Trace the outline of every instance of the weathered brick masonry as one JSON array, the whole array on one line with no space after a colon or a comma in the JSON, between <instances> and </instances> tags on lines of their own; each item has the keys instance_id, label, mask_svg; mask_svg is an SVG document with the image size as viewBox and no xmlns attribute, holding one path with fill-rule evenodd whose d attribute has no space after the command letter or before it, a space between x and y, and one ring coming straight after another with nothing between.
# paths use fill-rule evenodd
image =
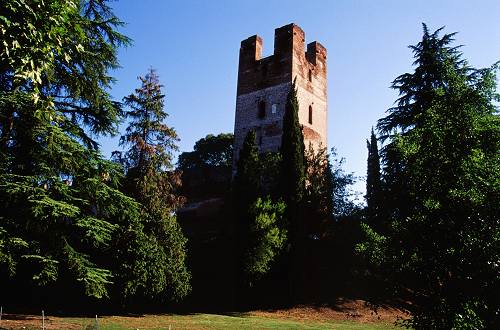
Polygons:
<instances>
[{"instance_id":1,"label":"weathered brick masonry","mask_svg":"<svg viewBox=\"0 0 500 330\"><path fill-rule=\"evenodd\" d=\"M302 125L306 147L311 143L316 147L321 143L323 147L327 147L327 82L326 49L318 42L310 42L305 50L305 34L301 28L294 23L275 29L274 54L262 59L262 39L256 35L242 41L240 49L234 135L235 139L234 155L233 159L235 165L244 139L249 130L256 130L257 142L260 152L271 151L278 151L281 144L282 122L288 93L292 84L293 79L297 78L297 94L299 105L299 120Z\"/></svg>"}]
</instances>

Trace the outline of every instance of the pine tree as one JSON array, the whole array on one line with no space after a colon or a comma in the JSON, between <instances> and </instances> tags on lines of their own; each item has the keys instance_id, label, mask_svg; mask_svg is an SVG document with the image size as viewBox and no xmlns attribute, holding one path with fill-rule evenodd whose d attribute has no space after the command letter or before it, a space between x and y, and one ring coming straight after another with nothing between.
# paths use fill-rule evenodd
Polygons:
<instances>
[{"instance_id":1,"label":"pine tree","mask_svg":"<svg viewBox=\"0 0 500 330\"><path fill-rule=\"evenodd\" d=\"M431 35L424 24L424 34L421 42L412 47L415 57L416 71L399 76L394 87L400 91L400 104L389 111L389 115L379 121L381 132L392 131L386 152L386 177L405 183L407 207L404 213L389 205L390 229L383 237L364 226L371 240L357 248L370 254L385 270L388 277L407 292L413 292L414 303L409 324L416 329L494 328L498 321L499 304L494 292L497 282L499 251L499 222L498 217L500 201L498 151L500 147L500 123L498 116L495 70L499 67L478 70L468 67L456 47L450 47L453 34L440 35L441 28Z\"/></svg>"},{"instance_id":2,"label":"pine tree","mask_svg":"<svg viewBox=\"0 0 500 330\"><path fill-rule=\"evenodd\" d=\"M446 90L449 83L448 66L451 66L454 71L466 75L469 69L465 64L457 47L450 47L456 33L441 35L442 27L431 34L426 24L422 24L423 28L423 38L417 45L408 46L414 53L414 63L416 67L413 73L406 73L399 76L393 81L391 87L399 92L400 97L396 100L396 106L388 109L389 115L379 120L377 124L377 128L381 142L389 138L391 140L381 150L380 157L383 164L383 176L385 194L384 200L389 216L403 218L409 215L411 207L407 178L404 172L407 164L398 150L396 145L399 137L404 136L421 125L420 116L430 107L437 96L436 93L440 90Z\"/></svg>"},{"instance_id":3,"label":"pine tree","mask_svg":"<svg viewBox=\"0 0 500 330\"><path fill-rule=\"evenodd\" d=\"M180 183L180 173L173 171L172 158L178 139L177 134L173 128L167 126L164 122L168 115L164 110L164 96L158 75L152 68L144 77L138 77L142 85L135 92L124 98L125 104L131 109L125 113L129 121L125 135L120 138L120 145L129 148L123 155L118 151L114 154L124 165L126 173L123 183L123 191L143 205L141 216L147 243L143 249L145 253L143 256L148 262L144 264L143 260L136 258L134 272L142 272L145 280L134 286L130 293L135 295L140 289L141 295L148 297L158 297L162 299L178 300L187 295L190 290L190 275L185 265L186 261L185 239L174 215L175 210L182 204L182 199L176 192ZM133 276L123 281L126 285L137 276ZM131 274L123 271L123 277Z\"/></svg>"},{"instance_id":4,"label":"pine tree","mask_svg":"<svg viewBox=\"0 0 500 330\"><path fill-rule=\"evenodd\" d=\"M2 24L0 35L3 42L0 51L0 201L2 208L0 218L0 265L10 276L4 283L14 282L13 288L33 290L51 285L64 289L64 297L82 291L88 296L100 298L107 296L114 277L108 251L118 227L133 227L138 215L138 205L116 189L121 173L116 165L103 159L97 148L96 136L115 132L121 106L108 95L112 80L108 70L118 67L117 56L118 47L128 44L129 40L115 30L122 24L103 0L89 1L59 0L47 2L26 2L7 0L1 2Z\"/></svg>"},{"instance_id":5,"label":"pine tree","mask_svg":"<svg viewBox=\"0 0 500 330\"><path fill-rule=\"evenodd\" d=\"M392 88L400 92L396 107L388 109L389 115L378 121L377 128L382 135L382 139L398 134L403 134L420 125L419 115L425 112L432 104L439 90L447 88L449 83L448 68L460 74L466 74L469 69L465 64L457 47L448 46L454 41L455 33L440 35L443 27L430 34L427 24L423 24L423 38L417 45L408 46L413 51L415 60L413 64L417 66L413 73L406 73L399 76L392 82Z\"/></svg>"},{"instance_id":6,"label":"pine tree","mask_svg":"<svg viewBox=\"0 0 500 330\"><path fill-rule=\"evenodd\" d=\"M378 227L381 224L377 223L380 221L379 217L381 209L381 196L382 198L381 184L380 163L378 147L378 142L372 127L370 140L367 140L368 157L367 164L366 198L367 206L367 214L369 219L372 223L376 221Z\"/></svg>"}]
</instances>

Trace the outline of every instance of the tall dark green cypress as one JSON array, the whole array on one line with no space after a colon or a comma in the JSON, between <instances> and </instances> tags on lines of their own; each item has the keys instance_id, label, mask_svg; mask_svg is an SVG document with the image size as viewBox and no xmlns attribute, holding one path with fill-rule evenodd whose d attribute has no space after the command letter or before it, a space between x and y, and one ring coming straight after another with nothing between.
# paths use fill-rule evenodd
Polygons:
<instances>
[{"instance_id":1,"label":"tall dark green cypress","mask_svg":"<svg viewBox=\"0 0 500 330\"><path fill-rule=\"evenodd\" d=\"M367 166L366 197L368 216L370 221L378 221L377 216L378 218L380 210L381 188L380 165L379 153L376 136L372 127L371 133L370 140L367 140L368 157L367 162Z\"/></svg>"},{"instance_id":2,"label":"tall dark green cypress","mask_svg":"<svg viewBox=\"0 0 500 330\"><path fill-rule=\"evenodd\" d=\"M305 170L306 168L304 140L302 131L302 127L299 122L298 114L299 108L297 97L296 82L294 80L287 98L287 102L283 122L283 130L281 147L280 151L282 156L281 181L282 193L290 214L297 214L305 192Z\"/></svg>"},{"instance_id":3,"label":"tall dark green cypress","mask_svg":"<svg viewBox=\"0 0 500 330\"><path fill-rule=\"evenodd\" d=\"M296 82L295 79L288 94L283 123L283 129L281 149L280 150L282 158L281 169L281 193L286 205L286 216L288 223L289 242L291 247L289 254L288 276L289 286L289 294L291 299L297 298L299 286L298 285L301 281L302 268L304 257L302 253L305 250L302 248L305 229L305 225L302 221L303 205L303 201L305 194L306 168L305 149L302 129L298 117L299 107L297 97Z\"/></svg>"},{"instance_id":4,"label":"tall dark green cypress","mask_svg":"<svg viewBox=\"0 0 500 330\"><path fill-rule=\"evenodd\" d=\"M236 230L236 235L238 238L235 245L237 252L237 258L236 262L239 266L240 275L238 277L243 280L244 286L248 283L246 280L247 274L244 270L247 257L247 252L249 248L252 218L250 208L257 199L260 193L259 182L259 160L258 149L255 143L256 135L255 131L251 130L247 134L239 154L237 165L237 171L234 178L232 188L232 202L234 221L234 226Z\"/></svg>"},{"instance_id":5,"label":"tall dark green cypress","mask_svg":"<svg viewBox=\"0 0 500 330\"><path fill-rule=\"evenodd\" d=\"M240 151L239 158L237 164L237 171L234 178L233 187L233 195L236 207L242 212L246 214L251 203L253 203L257 198L260 192L259 167L259 161L258 148L255 143L256 135L254 130L248 132L245 138L242 149Z\"/></svg>"}]
</instances>

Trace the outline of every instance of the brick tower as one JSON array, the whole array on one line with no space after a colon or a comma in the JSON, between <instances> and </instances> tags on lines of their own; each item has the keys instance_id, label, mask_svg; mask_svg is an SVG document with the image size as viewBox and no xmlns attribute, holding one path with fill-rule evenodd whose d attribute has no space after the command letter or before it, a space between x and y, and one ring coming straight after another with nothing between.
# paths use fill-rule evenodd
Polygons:
<instances>
[{"instance_id":1,"label":"brick tower","mask_svg":"<svg viewBox=\"0 0 500 330\"><path fill-rule=\"evenodd\" d=\"M240 47L237 92L234 134L234 146L233 169L234 169L246 134L251 130L255 130L257 142L260 152L273 151L278 151L281 145L282 127L282 122L285 110L287 95L296 77L297 96L299 105L299 120L303 127L304 141L307 149L310 142L316 147L321 143L323 147L327 147L327 98L326 49L317 41L309 43L305 50L305 33L300 27L294 24L291 24L275 29L274 54L262 59L262 39L256 35L243 40Z\"/></svg>"}]
</instances>

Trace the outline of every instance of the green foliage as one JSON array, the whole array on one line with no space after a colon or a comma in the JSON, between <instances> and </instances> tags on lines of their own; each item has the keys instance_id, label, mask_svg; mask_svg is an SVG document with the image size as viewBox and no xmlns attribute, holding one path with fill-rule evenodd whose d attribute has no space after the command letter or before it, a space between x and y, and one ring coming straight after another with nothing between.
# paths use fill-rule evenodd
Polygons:
<instances>
[{"instance_id":1,"label":"green foliage","mask_svg":"<svg viewBox=\"0 0 500 330\"><path fill-rule=\"evenodd\" d=\"M380 221L382 202L382 192L380 168L380 161L378 147L378 142L372 127L370 139L367 143L368 154L367 165L366 194L365 198L367 203L367 216L371 222L379 228L381 227Z\"/></svg>"},{"instance_id":2,"label":"green foliage","mask_svg":"<svg viewBox=\"0 0 500 330\"><path fill-rule=\"evenodd\" d=\"M332 148L330 153L331 161L331 170L332 174L331 177L333 181L332 187L333 193L333 215L336 220L352 215L357 209L357 206L352 199L357 195L352 189L352 185L356 182L356 179L352 173L346 173L343 167L345 160L344 158L338 158L335 148Z\"/></svg>"},{"instance_id":3,"label":"green foliage","mask_svg":"<svg viewBox=\"0 0 500 330\"><path fill-rule=\"evenodd\" d=\"M239 235L238 246L243 264L244 275L251 282L261 278L268 273L284 245L286 238L286 224L284 220L285 204L281 201L273 202L271 197L261 198L265 194L277 194L277 177L281 166L279 154L273 153L264 153L259 155L255 140L255 131L250 131L244 141L237 164L237 170L233 183L233 201L234 213L237 223L236 227Z\"/></svg>"},{"instance_id":4,"label":"green foliage","mask_svg":"<svg viewBox=\"0 0 500 330\"><path fill-rule=\"evenodd\" d=\"M233 138L233 134L227 133L222 133L217 136L210 134L196 142L194 146L194 150L190 152L184 152L179 155L178 165L178 169L182 171L182 194L190 200L199 198L204 199L212 197L220 197L225 195L230 188L232 176Z\"/></svg>"},{"instance_id":5,"label":"green foliage","mask_svg":"<svg viewBox=\"0 0 500 330\"><path fill-rule=\"evenodd\" d=\"M258 149L255 143L256 136L255 131L249 131L246 136L238 158L237 169L233 183L233 200L238 211L243 218L245 218L245 214L247 214L250 206L257 198L261 192L260 177L259 175L260 169Z\"/></svg>"},{"instance_id":6,"label":"green foliage","mask_svg":"<svg viewBox=\"0 0 500 330\"><path fill-rule=\"evenodd\" d=\"M409 325L418 329L461 329L492 328L498 318L500 307L493 291L498 284L500 240L498 216L500 197L498 149L500 151L500 122L495 104L499 99L496 89L495 77L496 67L478 70L468 67L456 47L450 47L453 34L440 37L440 30L430 34L424 24L424 35L422 41L412 48L416 58L416 72L402 75L392 85L401 92L398 106L389 110L389 115L378 122L381 133L391 133L389 143L383 151L386 162L385 175L387 201L399 200L390 195L398 194L394 183L399 183L406 191L403 207L388 203L389 229L385 237L375 233L367 226L363 226L370 242L359 246L359 250L371 254L372 260L390 270L390 276L400 287L410 289L414 294L414 307Z\"/></svg>"},{"instance_id":7,"label":"green foliage","mask_svg":"<svg viewBox=\"0 0 500 330\"><path fill-rule=\"evenodd\" d=\"M186 267L186 241L173 213L181 205L183 200L177 193L180 182L180 173L172 170L172 154L177 148L175 142L179 140L175 131L162 122L168 117L164 109L164 98L158 76L151 68L144 77L140 77L141 87L136 89L134 93L125 98L125 104L131 108L126 113L129 123L125 135L121 136L120 145L129 147L125 153L115 152L114 156L124 165L126 173L123 183L124 192L142 204L140 220L134 232L129 228L121 232L122 236L117 249L124 255L119 258L134 260L128 265L122 265L118 273L126 297L141 296L147 298L158 298L162 300L178 300L184 298L190 291L190 274Z\"/></svg>"},{"instance_id":8,"label":"green foliage","mask_svg":"<svg viewBox=\"0 0 500 330\"><path fill-rule=\"evenodd\" d=\"M333 203L334 187L334 182L331 162L327 153L326 148L319 148L316 152L311 143L305 155L307 168L306 171L306 186L305 203L306 213L308 216L307 225L308 227L307 232L318 237L325 233L325 226L332 217L334 207Z\"/></svg>"},{"instance_id":9,"label":"green foliage","mask_svg":"<svg viewBox=\"0 0 500 330\"><path fill-rule=\"evenodd\" d=\"M96 150L97 144L94 138L100 134L114 133L121 107L111 99L108 91L113 79L108 74L109 70L117 67L117 51L119 46L128 44L129 40L117 32L116 28L122 24L113 14L105 1L55 1L31 2L8 0L0 4L0 31L2 42L0 50L0 203L3 209L0 215L2 266L6 266L11 281L24 286L26 275L35 285L46 286L53 282L66 283L73 281L80 284L87 296L100 298L108 295L112 279L108 257L113 235L119 225L128 226L137 207L136 203L115 189L121 174L116 166L105 160ZM17 273L20 267L24 273Z\"/></svg>"},{"instance_id":10,"label":"green foliage","mask_svg":"<svg viewBox=\"0 0 500 330\"><path fill-rule=\"evenodd\" d=\"M268 198L264 199L258 198L255 203L251 206L250 213L253 219L250 229L250 242L246 260L245 268L251 279L259 279L270 271L272 263L276 261L276 258L284 248L286 241L286 229L283 229L283 220L285 209L285 204L281 201L277 202L273 202Z\"/></svg>"},{"instance_id":11,"label":"green foliage","mask_svg":"<svg viewBox=\"0 0 500 330\"><path fill-rule=\"evenodd\" d=\"M337 221L354 215L358 208L353 199L357 194L352 191L352 186L356 179L352 173L346 173L343 168L344 158L338 159L335 148L332 148L329 155L325 148L319 147L316 151L311 144L305 155L307 163L306 189L305 200L306 213L308 217L307 223L311 228L310 233L319 236L326 233L326 225L333 220Z\"/></svg>"},{"instance_id":12,"label":"green foliage","mask_svg":"<svg viewBox=\"0 0 500 330\"><path fill-rule=\"evenodd\" d=\"M269 195L272 199L276 200L281 198L279 186L280 184L281 156L281 154L276 152L264 152L259 154L259 172L261 192L260 195L261 197Z\"/></svg>"},{"instance_id":13,"label":"green foliage","mask_svg":"<svg viewBox=\"0 0 500 330\"><path fill-rule=\"evenodd\" d=\"M373 264L377 267L381 267L385 262L387 254L386 248L386 244L387 238L379 234L375 231L368 225L364 223L361 223L361 228L364 233L366 237L366 241L356 245L356 251L361 254L367 257L370 261Z\"/></svg>"},{"instance_id":14,"label":"green foliage","mask_svg":"<svg viewBox=\"0 0 500 330\"><path fill-rule=\"evenodd\" d=\"M296 86L294 81L288 94L286 108L283 120L283 125L282 144L280 150L282 159L281 178L281 193L291 212L297 212L300 204L304 196L305 188L305 173L306 168L304 140L301 126L299 122L298 115L299 107L298 103Z\"/></svg>"},{"instance_id":15,"label":"green foliage","mask_svg":"<svg viewBox=\"0 0 500 330\"><path fill-rule=\"evenodd\" d=\"M233 145L233 141L234 137L232 133L220 133L222 134L214 135L210 134L195 142L194 149L192 152L183 152L179 157L179 168L184 171L188 169L208 167L217 167L221 166L228 167L232 167Z\"/></svg>"}]
</instances>

